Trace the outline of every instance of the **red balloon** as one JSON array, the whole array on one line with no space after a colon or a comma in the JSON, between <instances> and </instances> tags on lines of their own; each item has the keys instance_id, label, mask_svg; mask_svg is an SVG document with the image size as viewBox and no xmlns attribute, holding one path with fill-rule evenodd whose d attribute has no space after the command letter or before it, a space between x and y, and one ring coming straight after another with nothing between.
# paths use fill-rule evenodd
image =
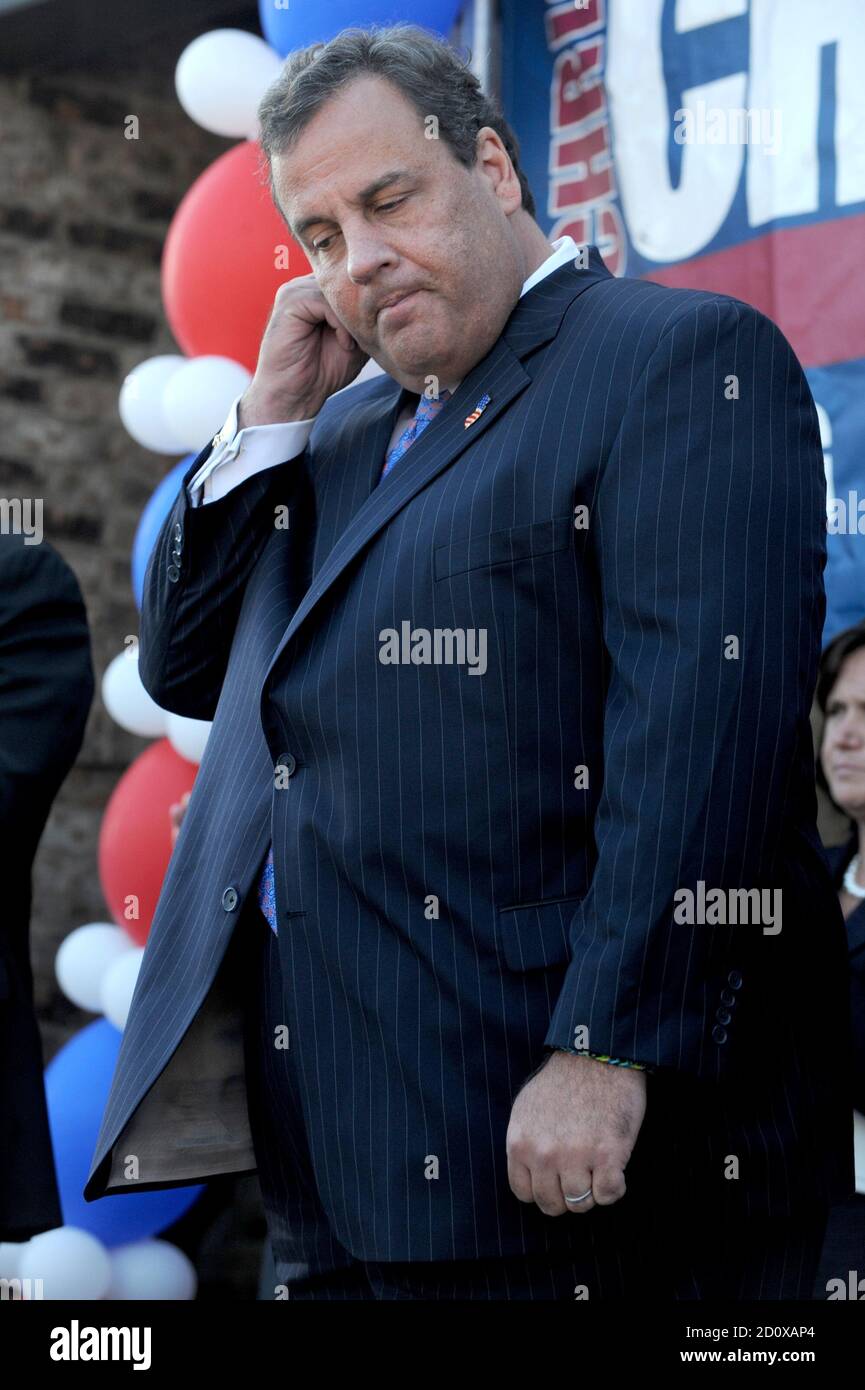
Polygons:
<instances>
[{"instance_id":1,"label":"red balloon","mask_svg":"<svg viewBox=\"0 0 865 1390\"><path fill-rule=\"evenodd\" d=\"M115 922L126 930L138 945L145 945L172 850L170 806L193 786L199 766L179 756L167 739L161 739L149 746L126 770L110 797L101 822L98 851L99 874L103 895ZM137 911L137 917L126 916L132 899L132 909Z\"/></svg>"},{"instance_id":2,"label":"red balloon","mask_svg":"<svg viewBox=\"0 0 865 1390\"><path fill-rule=\"evenodd\" d=\"M215 161L191 186L177 209L167 235L162 259L162 292L165 311L174 336L187 357L214 353L232 358L254 372L262 335L279 285L298 276L310 273L309 262L273 205L266 180L259 167L267 168L258 142L246 141L233 147Z\"/></svg>"}]
</instances>

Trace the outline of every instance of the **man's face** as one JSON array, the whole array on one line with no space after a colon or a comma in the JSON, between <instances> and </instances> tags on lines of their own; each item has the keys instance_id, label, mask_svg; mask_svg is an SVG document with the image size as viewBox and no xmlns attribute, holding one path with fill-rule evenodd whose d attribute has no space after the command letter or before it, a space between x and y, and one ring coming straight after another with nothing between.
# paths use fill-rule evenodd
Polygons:
<instances>
[{"instance_id":1,"label":"man's face","mask_svg":"<svg viewBox=\"0 0 865 1390\"><path fill-rule=\"evenodd\" d=\"M479 134L476 165L468 170L455 159L443 139L428 139L419 113L390 82L377 78L358 78L324 104L290 151L272 158L274 189L290 230L305 250L323 296L362 348L403 385L421 392L429 375L437 378L441 388L461 378L491 349L518 298L523 278L518 242L510 218L521 205L520 187L499 137L488 127ZM398 307L384 308L384 300L412 292Z\"/></svg>"}]
</instances>

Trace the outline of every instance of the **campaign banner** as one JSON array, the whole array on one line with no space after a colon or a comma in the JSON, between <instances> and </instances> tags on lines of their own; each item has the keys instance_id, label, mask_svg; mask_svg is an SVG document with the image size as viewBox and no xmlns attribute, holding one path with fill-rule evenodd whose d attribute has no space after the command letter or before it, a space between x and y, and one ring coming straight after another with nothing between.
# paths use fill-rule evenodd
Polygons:
<instances>
[{"instance_id":1,"label":"campaign banner","mask_svg":"<svg viewBox=\"0 0 865 1390\"><path fill-rule=\"evenodd\" d=\"M595 242L613 274L645 277L667 285L712 290L746 300L777 322L804 366L819 413L827 472L827 614L823 642L865 615L865 194L865 5L862 0L609 0L501 0L501 103L520 141L523 163L538 205L538 219L551 240L567 233L580 243Z\"/></svg>"}]
</instances>

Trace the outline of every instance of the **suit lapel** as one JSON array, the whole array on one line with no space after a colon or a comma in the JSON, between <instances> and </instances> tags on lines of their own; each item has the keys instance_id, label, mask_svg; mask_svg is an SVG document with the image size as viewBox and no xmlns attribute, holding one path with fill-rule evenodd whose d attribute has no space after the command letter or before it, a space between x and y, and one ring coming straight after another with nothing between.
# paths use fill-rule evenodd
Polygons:
<instances>
[{"instance_id":1,"label":"suit lapel","mask_svg":"<svg viewBox=\"0 0 865 1390\"><path fill-rule=\"evenodd\" d=\"M488 354L465 376L453 397L392 470L379 483L386 447L406 393L398 389L377 403L374 429L370 445L370 492L315 575L281 639L264 678L262 700L282 652L330 586L365 545L423 488L484 433L532 380L520 360L555 336L567 308L579 295L609 274L595 248L591 247L588 268L578 269L572 261L557 269L518 301L501 335ZM469 429L464 422L484 393L491 401Z\"/></svg>"}]
</instances>

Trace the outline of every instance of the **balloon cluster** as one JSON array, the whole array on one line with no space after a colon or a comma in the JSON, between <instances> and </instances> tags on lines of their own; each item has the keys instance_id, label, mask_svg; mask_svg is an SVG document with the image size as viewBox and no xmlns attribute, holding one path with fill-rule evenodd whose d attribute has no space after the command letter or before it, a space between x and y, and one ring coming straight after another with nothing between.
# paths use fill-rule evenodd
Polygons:
<instances>
[{"instance_id":1,"label":"balloon cluster","mask_svg":"<svg viewBox=\"0 0 865 1390\"><path fill-rule=\"evenodd\" d=\"M129 1301L148 1300L173 1301L194 1299L197 1286L197 1276L193 1265L184 1253L168 1242L148 1238L108 1247L88 1231L70 1224L36 1235L24 1244L0 1243L0 1278L10 1281L10 1288L18 1287L22 1299Z\"/></svg>"}]
</instances>

